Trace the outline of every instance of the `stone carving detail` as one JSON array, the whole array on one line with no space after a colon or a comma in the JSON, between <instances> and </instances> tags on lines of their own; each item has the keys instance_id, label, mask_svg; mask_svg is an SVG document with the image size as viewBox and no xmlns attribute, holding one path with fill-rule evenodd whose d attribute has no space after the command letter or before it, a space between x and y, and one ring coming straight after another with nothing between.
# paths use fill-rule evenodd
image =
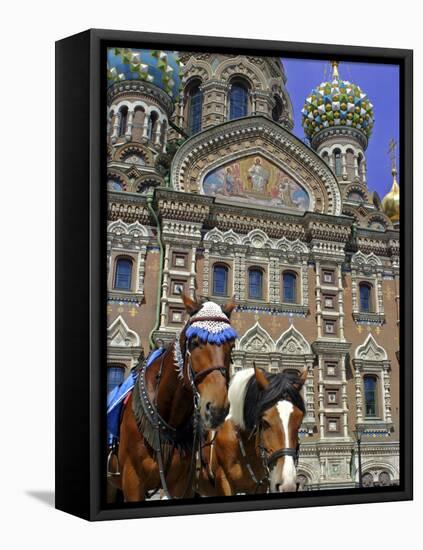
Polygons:
<instances>
[{"instance_id":1,"label":"stone carving detail","mask_svg":"<svg viewBox=\"0 0 423 550\"><path fill-rule=\"evenodd\" d=\"M273 340L264 328L262 328L258 321L256 324L246 332L239 342L238 347L242 350L249 352L262 353L266 353L271 352L275 350L275 344Z\"/></svg>"},{"instance_id":2,"label":"stone carving detail","mask_svg":"<svg viewBox=\"0 0 423 550\"><path fill-rule=\"evenodd\" d=\"M107 342L108 346L113 347L125 348L132 347L140 347L140 339L137 333L130 329L122 317L123 316L118 316L113 322L107 329Z\"/></svg>"},{"instance_id":3,"label":"stone carving detail","mask_svg":"<svg viewBox=\"0 0 423 550\"><path fill-rule=\"evenodd\" d=\"M276 343L276 350L283 354L294 355L311 355L312 353L311 347L302 334L292 325L280 336L280 337Z\"/></svg>"},{"instance_id":4,"label":"stone carving detail","mask_svg":"<svg viewBox=\"0 0 423 550\"><path fill-rule=\"evenodd\" d=\"M387 361L388 357L386 351L382 347L378 345L372 334L369 334L366 339L364 343L355 350L354 359L368 362L369 361Z\"/></svg>"}]
</instances>

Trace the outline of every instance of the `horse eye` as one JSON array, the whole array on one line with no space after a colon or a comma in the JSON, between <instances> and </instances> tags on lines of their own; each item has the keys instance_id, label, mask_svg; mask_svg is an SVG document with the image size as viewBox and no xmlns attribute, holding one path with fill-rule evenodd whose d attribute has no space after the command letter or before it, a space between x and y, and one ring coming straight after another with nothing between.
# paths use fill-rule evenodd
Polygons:
<instances>
[{"instance_id":1,"label":"horse eye","mask_svg":"<svg viewBox=\"0 0 423 550\"><path fill-rule=\"evenodd\" d=\"M190 340L189 345L190 350L194 349L200 345L200 342L198 338L193 338L195 339Z\"/></svg>"},{"instance_id":2,"label":"horse eye","mask_svg":"<svg viewBox=\"0 0 423 550\"><path fill-rule=\"evenodd\" d=\"M262 428L265 430L270 428L270 425L266 420L262 419L261 424L262 424Z\"/></svg>"}]
</instances>

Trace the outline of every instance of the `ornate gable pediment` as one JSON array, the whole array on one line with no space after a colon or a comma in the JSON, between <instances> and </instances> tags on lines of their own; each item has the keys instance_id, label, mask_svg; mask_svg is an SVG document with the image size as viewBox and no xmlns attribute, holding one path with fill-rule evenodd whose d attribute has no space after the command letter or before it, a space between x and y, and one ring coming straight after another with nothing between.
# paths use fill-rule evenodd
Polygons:
<instances>
[{"instance_id":1,"label":"ornate gable pediment","mask_svg":"<svg viewBox=\"0 0 423 550\"><path fill-rule=\"evenodd\" d=\"M311 355L312 351L310 345L301 333L292 325L280 336L280 337L276 343L276 351L286 355Z\"/></svg>"},{"instance_id":2,"label":"ornate gable pediment","mask_svg":"<svg viewBox=\"0 0 423 550\"><path fill-rule=\"evenodd\" d=\"M342 210L341 195L338 182L326 163L317 154L280 125L263 116L250 116L220 124L191 137L178 150L172 162L171 179L175 190L199 193L239 202L252 207L274 208L301 214L305 211L314 211L336 215L340 215Z\"/></svg>"},{"instance_id":3,"label":"ornate gable pediment","mask_svg":"<svg viewBox=\"0 0 423 550\"><path fill-rule=\"evenodd\" d=\"M256 322L256 324L248 330L240 340L238 344L238 348L243 351L257 353L266 353L275 351L275 344L273 340L266 330L261 326L259 322Z\"/></svg>"},{"instance_id":4,"label":"ornate gable pediment","mask_svg":"<svg viewBox=\"0 0 423 550\"><path fill-rule=\"evenodd\" d=\"M357 360L368 362L373 362L386 361L388 358L387 354L384 348L378 345L372 334L369 334L365 341L362 345L358 346L353 357Z\"/></svg>"},{"instance_id":5,"label":"ornate gable pediment","mask_svg":"<svg viewBox=\"0 0 423 550\"><path fill-rule=\"evenodd\" d=\"M137 333L129 328L122 316L118 316L113 322L107 329L107 346L112 347L124 348L139 347L140 345L140 339Z\"/></svg>"}]
</instances>

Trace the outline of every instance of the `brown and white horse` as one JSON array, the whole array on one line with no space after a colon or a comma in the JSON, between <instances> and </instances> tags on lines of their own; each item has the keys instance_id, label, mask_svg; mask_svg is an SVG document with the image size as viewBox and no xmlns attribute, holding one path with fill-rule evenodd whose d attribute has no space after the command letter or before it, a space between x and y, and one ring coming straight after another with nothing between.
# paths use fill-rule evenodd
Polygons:
<instances>
[{"instance_id":1,"label":"brown and white horse","mask_svg":"<svg viewBox=\"0 0 423 550\"><path fill-rule=\"evenodd\" d=\"M136 384L122 415L118 456L120 475L112 476L111 483L122 490L126 503L144 500L149 492L162 488L167 497L189 497L194 495L193 472L195 466L193 457L201 439L201 432L217 428L224 420L228 412L228 384L231 353L236 334L230 325L229 317L235 306L234 299L222 307L210 301L195 301L183 295L185 307L190 317L181 333L162 355L140 371Z\"/></svg>"},{"instance_id":2,"label":"brown and white horse","mask_svg":"<svg viewBox=\"0 0 423 550\"><path fill-rule=\"evenodd\" d=\"M304 403L300 391L307 377L307 368L298 376L286 373L270 374L254 367L245 369L235 374L231 381L229 390L230 412L224 424L218 429L214 439L210 436L207 452L209 471L202 474L199 493L205 496L220 495L228 496L240 493L253 494L270 492L289 492L296 491L296 463L299 445L298 433L305 413Z\"/></svg>"}]
</instances>

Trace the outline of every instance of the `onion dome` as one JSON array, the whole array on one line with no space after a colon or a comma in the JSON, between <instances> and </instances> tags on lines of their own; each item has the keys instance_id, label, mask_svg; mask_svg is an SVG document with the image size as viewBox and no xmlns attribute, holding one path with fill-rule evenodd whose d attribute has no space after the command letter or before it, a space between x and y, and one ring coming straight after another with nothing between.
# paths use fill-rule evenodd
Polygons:
<instances>
[{"instance_id":1,"label":"onion dome","mask_svg":"<svg viewBox=\"0 0 423 550\"><path fill-rule=\"evenodd\" d=\"M107 69L108 87L117 82L134 80L141 81L145 81L153 84L164 90L173 100L179 95L182 80L181 63L176 52L156 50L150 50L126 48L109 48L107 58Z\"/></svg>"},{"instance_id":2,"label":"onion dome","mask_svg":"<svg viewBox=\"0 0 423 550\"><path fill-rule=\"evenodd\" d=\"M311 138L320 131L333 126L341 126L352 127L363 132L367 139L370 136L374 122L373 106L368 97L357 85L340 79L338 72L338 62L332 62L333 72L331 82L323 82L311 91L302 110L302 124L306 135Z\"/></svg>"},{"instance_id":3,"label":"onion dome","mask_svg":"<svg viewBox=\"0 0 423 550\"><path fill-rule=\"evenodd\" d=\"M382 201L382 209L385 214L390 218L393 223L398 222L400 218L400 190L398 182L396 177L397 173L395 166L392 170L393 181L391 189L385 196Z\"/></svg>"}]
</instances>

